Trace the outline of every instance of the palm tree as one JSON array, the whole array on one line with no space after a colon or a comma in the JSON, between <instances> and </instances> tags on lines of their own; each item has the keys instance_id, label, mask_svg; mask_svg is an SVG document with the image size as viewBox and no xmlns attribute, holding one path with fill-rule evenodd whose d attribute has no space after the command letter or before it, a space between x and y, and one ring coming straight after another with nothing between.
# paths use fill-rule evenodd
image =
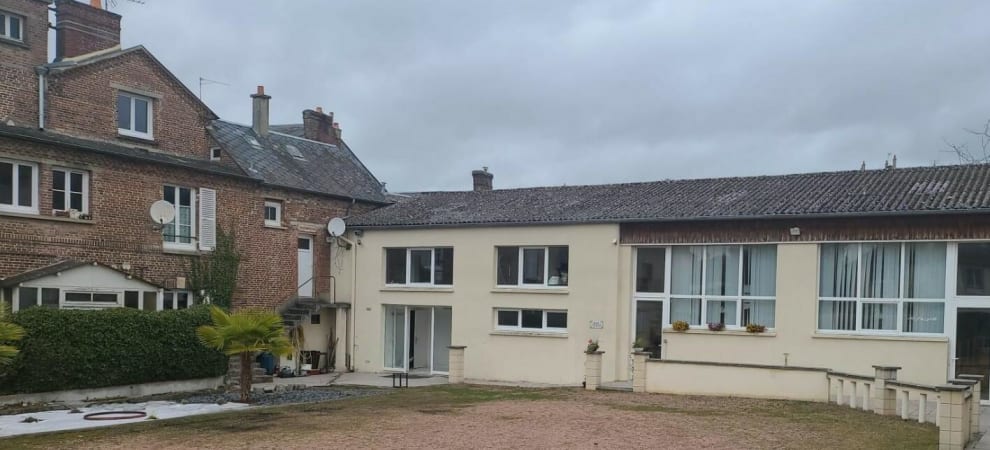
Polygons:
<instances>
[{"instance_id":1,"label":"palm tree","mask_svg":"<svg viewBox=\"0 0 990 450\"><path fill-rule=\"evenodd\" d=\"M287 355L291 350L291 346L284 332L282 318L277 314L269 310L247 309L231 314L213 305L210 312L213 325L200 326L197 330L197 334L204 345L221 351L230 356L239 355L241 368L240 373L240 401L249 402L252 373L252 357L254 353L267 351L277 355Z\"/></svg>"},{"instance_id":2,"label":"palm tree","mask_svg":"<svg viewBox=\"0 0 990 450\"><path fill-rule=\"evenodd\" d=\"M18 353L17 348L10 344L21 339L24 335L24 331L22 327L10 322L10 314L6 302L0 301L0 368L8 365Z\"/></svg>"}]
</instances>

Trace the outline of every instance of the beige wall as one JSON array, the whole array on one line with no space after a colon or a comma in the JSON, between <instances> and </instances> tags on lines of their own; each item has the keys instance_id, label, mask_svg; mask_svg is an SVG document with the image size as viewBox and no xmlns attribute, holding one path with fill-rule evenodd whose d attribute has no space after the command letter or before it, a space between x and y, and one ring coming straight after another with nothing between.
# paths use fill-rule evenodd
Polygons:
<instances>
[{"instance_id":1,"label":"beige wall","mask_svg":"<svg viewBox=\"0 0 990 450\"><path fill-rule=\"evenodd\" d=\"M672 363L657 361L649 361L646 365L647 392L693 395L739 396L743 394L748 397L813 401L826 402L828 398L828 379L825 371L793 369L778 369L763 367L746 367Z\"/></svg>"},{"instance_id":2,"label":"beige wall","mask_svg":"<svg viewBox=\"0 0 990 450\"><path fill-rule=\"evenodd\" d=\"M618 230L616 225L577 225L569 226L474 228L449 228L426 230L366 230L357 247L357 282L355 312L355 364L358 371L380 371L384 369L383 305L448 306L452 308L452 345L465 345L465 378L567 384L579 384L583 379L584 348L589 338L598 339L606 350L603 380L613 380L616 376L618 305ZM503 245L567 245L569 249L569 286L558 293L547 293L531 290L495 292L495 247ZM384 247L434 247L451 245L454 249L454 284L452 289L426 289L407 291L384 288ZM494 309L499 307L568 310L568 331L564 336L540 336L494 332ZM604 320L604 329L589 329L591 320ZM346 274L340 280L350 279Z\"/></svg>"}]
</instances>

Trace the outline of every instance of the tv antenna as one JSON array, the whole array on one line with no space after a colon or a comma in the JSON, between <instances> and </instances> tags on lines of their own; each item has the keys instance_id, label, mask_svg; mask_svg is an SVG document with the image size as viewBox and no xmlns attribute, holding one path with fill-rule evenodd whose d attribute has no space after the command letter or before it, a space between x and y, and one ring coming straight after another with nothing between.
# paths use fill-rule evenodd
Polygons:
<instances>
[{"instance_id":1,"label":"tv antenna","mask_svg":"<svg viewBox=\"0 0 990 450\"><path fill-rule=\"evenodd\" d=\"M208 79L203 77L199 77L199 97L201 101L203 98L203 85L215 85L230 86L230 84L223 82L215 80Z\"/></svg>"},{"instance_id":2,"label":"tv antenna","mask_svg":"<svg viewBox=\"0 0 990 450\"><path fill-rule=\"evenodd\" d=\"M103 0L104 9L109 11L112 8L117 8L119 0ZM134 4L145 5L145 0L123 0Z\"/></svg>"}]
</instances>

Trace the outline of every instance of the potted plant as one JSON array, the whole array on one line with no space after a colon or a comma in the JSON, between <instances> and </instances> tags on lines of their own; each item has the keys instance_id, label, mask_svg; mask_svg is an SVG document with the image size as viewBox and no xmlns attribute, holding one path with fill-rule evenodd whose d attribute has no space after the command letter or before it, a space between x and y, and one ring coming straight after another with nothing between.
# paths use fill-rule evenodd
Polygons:
<instances>
[{"instance_id":1,"label":"potted plant","mask_svg":"<svg viewBox=\"0 0 990 450\"><path fill-rule=\"evenodd\" d=\"M646 344L645 340L641 337L637 337L632 344L633 351L637 352L641 352L645 349L646 345Z\"/></svg>"},{"instance_id":2,"label":"potted plant","mask_svg":"<svg viewBox=\"0 0 990 450\"><path fill-rule=\"evenodd\" d=\"M678 332L682 332L686 331L690 329L690 325L685 321L681 320L680 320L673 322L671 325L673 330Z\"/></svg>"},{"instance_id":3,"label":"potted plant","mask_svg":"<svg viewBox=\"0 0 990 450\"><path fill-rule=\"evenodd\" d=\"M586 349L586 353L592 353L597 352L599 348L599 344L597 340L589 339L587 345Z\"/></svg>"},{"instance_id":4,"label":"potted plant","mask_svg":"<svg viewBox=\"0 0 990 450\"><path fill-rule=\"evenodd\" d=\"M709 330L717 332L722 331L725 329L725 324L721 322L712 322L707 325Z\"/></svg>"},{"instance_id":5,"label":"potted plant","mask_svg":"<svg viewBox=\"0 0 990 450\"><path fill-rule=\"evenodd\" d=\"M746 325L746 331L750 333L762 333L766 331L766 325L754 324L751 323Z\"/></svg>"}]
</instances>

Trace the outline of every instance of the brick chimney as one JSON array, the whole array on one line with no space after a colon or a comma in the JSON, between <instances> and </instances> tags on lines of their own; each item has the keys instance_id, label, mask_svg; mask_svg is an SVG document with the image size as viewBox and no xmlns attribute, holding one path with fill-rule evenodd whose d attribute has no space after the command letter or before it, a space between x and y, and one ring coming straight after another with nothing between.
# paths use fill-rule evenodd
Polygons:
<instances>
[{"instance_id":1,"label":"brick chimney","mask_svg":"<svg viewBox=\"0 0 990 450\"><path fill-rule=\"evenodd\" d=\"M120 28L121 16L117 14L102 9L98 0L91 0L89 5L73 0L57 0L55 5L56 19L56 60L75 57L103 50L120 47Z\"/></svg>"},{"instance_id":2,"label":"brick chimney","mask_svg":"<svg viewBox=\"0 0 990 450\"><path fill-rule=\"evenodd\" d=\"M264 85L259 85L255 94L250 95L253 101L252 110L252 128L257 135L261 136L267 136L269 129L269 102L271 97L265 94Z\"/></svg>"},{"instance_id":3,"label":"brick chimney","mask_svg":"<svg viewBox=\"0 0 990 450\"><path fill-rule=\"evenodd\" d=\"M328 114L323 112L322 108L318 107L314 110L303 110L303 117L304 137L308 139L334 145L339 144L339 124L333 123L333 111Z\"/></svg>"},{"instance_id":4,"label":"brick chimney","mask_svg":"<svg viewBox=\"0 0 990 450\"><path fill-rule=\"evenodd\" d=\"M476 170L472 171L473 183L473 191L491 191L493 188L493 174L488 172L488 168L484 166L482 170Z\"/></svg>"}]
</instances>

